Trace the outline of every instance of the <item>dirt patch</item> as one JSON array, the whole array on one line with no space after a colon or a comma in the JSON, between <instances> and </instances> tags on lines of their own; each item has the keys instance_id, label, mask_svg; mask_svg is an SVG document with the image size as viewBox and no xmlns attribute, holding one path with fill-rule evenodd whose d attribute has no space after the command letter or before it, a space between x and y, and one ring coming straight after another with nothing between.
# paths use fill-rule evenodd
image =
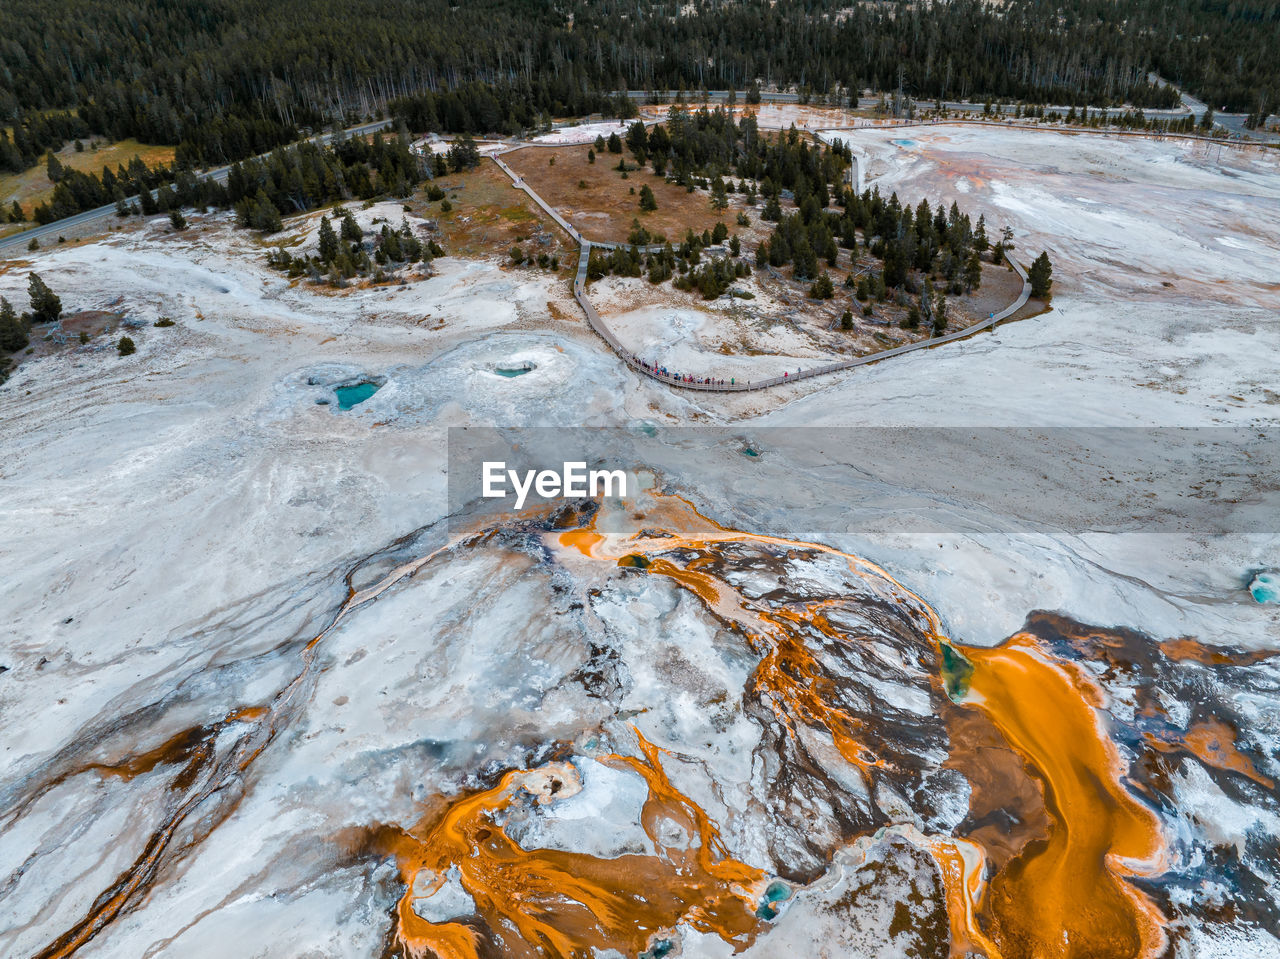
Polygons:
<instances>
[{"instance_id":1,"label":"dirt patch","mask_svg":"<svg viewBox=\"0 0 1280 959\"><path fill-rule=\"evenodd\" d=\"M0 354L0 369L4 366L5 358L12 360L7 372L10 376L22 363L67 350L75 350L85 352L114 351L118 333L125 318L125 313L106 310L87 310L63 314L60 331L53 323L33 326L29 331L30 343L25 349L10 355Z\"/></svg>"},{"instance_id":2,"label":"dirt patch","mask_svg":"<svg viewBox=\"0 0 1280 959\"><path fill-rule=\"evenodd\" d=\"M423 190L406 203L414 214L435 222L437 239L449 254L468 257L497 256L509 259L510 250L517 245L536 262L539 255L559 259L559 273L568 277L577 267L577 247L522 191L515 188L508 177L490 161L484 159L475 170L438 178L430 184L445 190L445 201L428 201ZM451 209L443 209L446 201Z\"/></svg>"},{"instance_id":3,"label":"dirt patch","mask_svg":"<svg viewBox=\"0 0 1280 959\"><path fill-rule=\"evenodd\" d=\"M594 164L588 161L589 144L558 147L527 147L505 154L502 159L538 193L589 239L611 242L627 242L635 218L652 234L663 234L676 245L689 229L699 234L722 221L735 233L735 215L741 205L735 195L726 210L713 210L708 192L694 189L693 193L654 174L650 166L638 171L632 154L599 153ZM659 209L646 213L639 210L639 194L643 185L651 187ZM624 156L629 168L626 179L616 167Z\"/></svg>"},{"instance_id":4,"label":"dirt patch","mask_svg":"<svg viewBox=\"0 0 1280 959\"><path fill-rule=\"evenodd\" d=\"M997 266L984 262L981 287L969 295L950 298L951 302L971 316L974 323L986 319L993 313L998 313L1013 303L1022 292L1022 280L1012 269L1003 265Z\"/></svg>"}]
</instances>

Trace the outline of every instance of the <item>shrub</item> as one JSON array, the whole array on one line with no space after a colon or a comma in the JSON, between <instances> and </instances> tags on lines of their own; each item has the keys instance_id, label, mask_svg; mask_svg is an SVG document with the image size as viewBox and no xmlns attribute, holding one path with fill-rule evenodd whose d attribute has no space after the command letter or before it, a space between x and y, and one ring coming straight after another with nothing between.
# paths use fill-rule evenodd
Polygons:
<instances>
[{"instance_id":1,"label":"shrub","mask_svg":"<svg viewBox=\"0 0 1280 959\"><path fill-rule=\"evenodd\" d=\"M133 340L126 335L121 337L117 345L119 356L123 357L131 355L136 352L136 346Z\"/></svg>"},{"instance_id":2,"label":"shrub","mask_svg":"<svg viewBox=\"0 0 1280 959\"><path fill-rule=\"evenodd\" d=\"M7 352L16 352L27 347L30 341L25 321L19 318L11 304L7 299L0 297L0 350Z\"/></svg>"},{"instance_id":3,"label":"shrub","mask_svg":"<svg viewBox=\"0 0 1280 959\"><path fill-rule=\"evenodd\" d=\"M156 321L152 326L159 328L166 328L175 326L175 321L167 316L163 316Z\"/></svg>"},{"instance_id":4,"label":"shrub","mask_svg":"<svg viewBox=\"0 0 1280 959\"><path fill-rule=\"evenodd\" d=\"M810 297L822 300L834 297L834 288L830 277L828 273L823 271L818 277L813 284L810 291Z\"/></svg>"},{"instance_id":5,"label":"shrub","mask_svg":"<svg viewBox=\"0 0 1280 959\"><path fill-rule=\"evenodd\" d=\"M452 203L447 199L441 200L440 212L446 213L450 212L453 208Z\"/></svg>"}]
</instances>

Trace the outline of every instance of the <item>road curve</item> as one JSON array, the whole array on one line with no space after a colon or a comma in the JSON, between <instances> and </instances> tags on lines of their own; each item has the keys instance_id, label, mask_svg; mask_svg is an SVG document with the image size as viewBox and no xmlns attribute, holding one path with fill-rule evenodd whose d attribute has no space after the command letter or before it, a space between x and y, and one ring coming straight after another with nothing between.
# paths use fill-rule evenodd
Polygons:
<instances>
[{"instance_id":1,"label":"road curve","mask_svg":"<svg viewBox=\"0 0 1280 959\"><path fill-rule=\"evenodd\" d=\"M490 159L510 177L515 187L522 190L561 227L580 246L579 264L573 287L573 294L591 327L629 367L648 377L678 388L718 392L752 391L787 385L801 380L842 371L959 340L988 329L1017 312L1030 298L1031 288L1024 268L1011 257L1006 259L1024 282L1019 295L1008 307L983 321L956 332L856 358L823 365L761 380L738 382L736 377L726 381L699 382L660 372L642 361L621 344L596 311L585 292L591 247L614 248L628 245L588 240L564 217L538 194L495 153ZM657 250L661 247L647 247L644 251Z\"/></svg>"}]
</instances>

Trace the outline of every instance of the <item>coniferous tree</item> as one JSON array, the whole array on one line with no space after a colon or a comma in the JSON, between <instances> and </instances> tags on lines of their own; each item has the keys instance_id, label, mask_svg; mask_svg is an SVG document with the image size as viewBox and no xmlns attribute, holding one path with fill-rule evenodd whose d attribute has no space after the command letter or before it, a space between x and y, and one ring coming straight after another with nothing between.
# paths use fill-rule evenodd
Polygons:
<instances>
[{"instance_id":1,"label":"coniferous tree","mask_svg":"<svg viewBox=\"0 0 1280 959\"><path fill-rule=\"evenodd\" d=\"M824 270L817 278L813 284L810 291L810 297L821 300L829 299L834 296L834 289L832 281L829 274Z\"/></svg>"},{"instance_id":2,"label":"coniferous tree","mask_svg":"<svg viewBox=\"0 0 1280 959\"><path fill-rule=\"evenodd\" d=\"M641 188L639 195L639 206L642 211L647 212L655 211L658 207L655 195L649 185L645 184Z\"/></svg>"},{"instance_id":3,"label":"coniferous tree","mask_svg":"<svg viewBox=\"0 0 1280 959\"><path fill-rule=\"evenodd\" d=\"M717 176L712 183L711 198L711 204L714 209L718 210L722 210L726 208L728 204L727 191L726 186L722 178Z\"/></svg>"},{"instance_id":4,"label":"coniferous tree","mask_svg":"<svg viewBox=\"0 0 1280 959\"><path fill-rule=\"evenodd\" d=\"M355 219L351 213L348 211L343 214L341 229L341 235L343 240L348 243L360 243L363 238L363 232Z\"/></svg>"},{"instance_id":5,"label":"coniferous tree","mask_svg":"<svg viewBox=\"0 0 1280 959\"><path fill-rule=\"evenodd\" d=\"M628 147L642 165L645 161L648 147L648 141L646 127L642 121L637 120L629 126L626 138Z\"/></svg>"},{"instance_id":6,"label":"coniferous tree","mask_svg":"<svg viewBox=\"0 0 1280 959\"><path fill-rule=\"evenodd\" d=\"M965 282L967 291L971 291L979 288L981 284L982 269L980 259L976 248L971 251L965 266Z\"/></svg>"},{"instance_id":7,"label":"coniferous tree","mask_svg":"<svg viewBox=\"0 0 1280 959\"><path fill-rule=\"evenodd\" d=\"M59 297L51 291L39 275L33 273L29 275L28 288L31 305L31 318L34 323L50 323L58 321L62 312L62 305Z\"/></svg>"},{"instance_id":8,"label":"coniferous tree","mask_svg":"<svg viewBox=\"0 0 1280 959\"><path fill-rule=\"evenodd\" d=\"M480 163L480 154L473 138L469 133L464 133L455 139L453 145L448 153L449 165L454 172L459 172L475 168Z\"/></svg>"},{"instance_id":9,"label":"coniferous tree","mask_svg":"<svg viewBox=\"0 0 1280 959\"><path fill-rule=\"evenodd\" d=\"M327 216L323 216L320 223L318 243L318 256L322 263L331 263L336 259L339 253L339 244L337 236Z\"/></svg>"},{"instance_id":10,"label":"coniferous tree","mask_svg":"<svg viewBox=\"0 0 1280 959\"><path fill-rule=\"evenodd\" d=\"M1039 299L1046 300L1050 297L1052 282L1052 267L1046 252L1042 252L1033 262L1028 275L1031 286L1031 295Z\"/></svg>"},{"instance_id":11,"label":"coniferous tree","mask_svg":"<svg viewBox=\"0 0 1280 959\"><path fill-rule=\"evenodd\" d=\"M15 352L25 348L29 343L29 336L25 325L17 315L12 305L7 299L0 297L0 350L8 352Z\"/></svg>"}]
</instances>

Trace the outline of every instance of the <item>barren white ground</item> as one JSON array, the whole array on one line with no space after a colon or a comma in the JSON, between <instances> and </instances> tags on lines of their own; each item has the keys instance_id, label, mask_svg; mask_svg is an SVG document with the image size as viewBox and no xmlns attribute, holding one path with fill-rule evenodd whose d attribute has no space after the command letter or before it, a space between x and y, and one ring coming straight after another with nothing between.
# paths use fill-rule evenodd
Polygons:
<instances>
[{"instance_id":1,"label":"barren white ground","mask_svg":"<svg viewBox=\"0 0 1280 959\"><path fill-rule=\"evenodd\" d=\"M293 286L263 265L264 248L216 215L175 237L158 221L135 233L41 253L0 273L0 293L24 308L27 272L36 269L72 309L121 308L137 323L133 358L101 342L24 365L0 391L0 552L7 623L0 644L0 808L12 810L60 753L124 715L147 715L145 750L193 723L212 722L285 686L300 664L294 637L317 634L346 595L340 576L359 560L446 514L446 426L729 425L734 439L709 448L683 490L723 523L835 544L880 563L933 604L957 639L994 644L1037 608L1164 635L1264 646L1280 628L1274 609L1253 604L1242 586L1247 569L1280 564L1280 537L1265 527L1221 541L1176 532L1088 535L970 507L983 485L983 464L860 504L859 449L825 451L821 426L1276 426L1280 415L1280 166L1274 156L1205 153L1176 143L938 127L850 134L881 191L951 201L1013 227L1021 256L1047 248L1055 263L1054 311L969 341L765 395L723 397L675 392L631 374L586 328L562 285L485 261L437 260L438 276L399 288L333 293ZM401 760L402 751L464 731L477 763L514 760L502 732L515 702L554 678L554 654L535 640L552 625L537 579L516 565L478 556L350 620L317 652L324 673L289 732L275 740L242 785L246 797L208 837L163 869L140 906L99 932L85 956L375 955L395 896L387 874L341 860L333 838L346 826L413 821L419 799L458 784L459 772ZM125 781L86 773L49 788L0 828L0 954L30 956L72 926L138 851L173 799L162 774ZM574 692L519 719L564 736L593 722L592 706ZM1203 818L1221 817L1234 830L1276 830L1274 819L1202 790ZM348 413L326 404L332 383L385 377L377 395ZM683 609L654 641L697 647L710 628ZM834 940L819 922L778 926L790 949ZM1240 944L1203 934L1197 955L1230 955ZM672 593L656 584L637 600L670 611ZM529 360L535 370L513 379L496 375L494 365ZM663 715L701 731L703 720L675 704ZM105 738L99 760L119 759L122 744ZM1277 941L1263 936L1248 947L1274 956ZM690 937L686 955L712 954ZM1064 487L1079 464L1061 462ZM503 600L472 609L476 594Z\"/></svg>"}]
</instances>

